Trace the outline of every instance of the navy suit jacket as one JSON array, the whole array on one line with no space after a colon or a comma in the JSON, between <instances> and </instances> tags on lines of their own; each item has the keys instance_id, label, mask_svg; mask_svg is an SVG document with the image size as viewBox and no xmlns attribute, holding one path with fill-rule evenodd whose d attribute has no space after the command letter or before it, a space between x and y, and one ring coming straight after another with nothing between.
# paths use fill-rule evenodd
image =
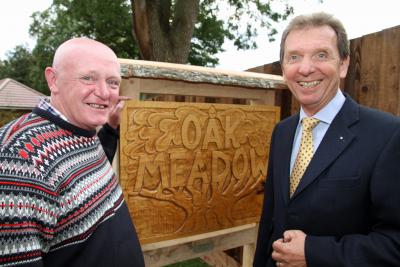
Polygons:
<instances>
[{"instance_id":1,"label":"navy suit jacket","mask_svg":"<svg viewBox=\"0 0 400 267\"><path fill-rule=\"evenodd\" d=\"M330 126L313 157L292 198L289 197L289 184L290 160L293 141L299 118L298 114L290 117L277 124L272 135L263 207L260 223L256 251L253 265L257 267L276 266L271 257L273 242L282 237L285 230L298 229L304 231L307 236L305 242L305 256L308 267L336 267L345 266L368 267L400 266L400 122L398 117L359 105L346 95L346 101Z\"/></svg>"}]
</instances>

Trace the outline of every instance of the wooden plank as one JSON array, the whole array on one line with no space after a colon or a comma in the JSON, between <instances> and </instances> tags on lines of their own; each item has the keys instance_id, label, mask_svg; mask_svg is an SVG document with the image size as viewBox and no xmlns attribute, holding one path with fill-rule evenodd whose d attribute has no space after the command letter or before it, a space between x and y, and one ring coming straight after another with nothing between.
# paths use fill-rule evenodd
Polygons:
<instances>
[{"instance_id":1,"label":"wooden plank","mask_svg":"<svg viewBox=\"0 0 400 267\"><path fill-rule=\"evenodd\" d=\"M246 244L243 247L243 262L242 266L245 267L249 267L253 265L253 260L255 252L255 241L254 243Z\"/></svg>"},{"instance_id":2,"label":"wooden plank","mask_svg":"<svg viewBox=\"0 0 400 267\"><path fill-rule=\"evenodd\" d=\"M143 245L142 248L144 255L146 266L161 266L198 257L209 254L215 251L222 251L233 248L242 246L248 244L255 243L257 232L257 223L250 224L241 226L203 234L199 235L172 240Z\"/></svg>"},{"instance_id":3,"label":"wooden plank","mask_svg":"<svg viewBox=\"0 0 400 267\"><path fill-rule=\"evenodd\" d=\"M175 239L146 244L141 246L143 251L154 250L156 249L179 245L205 239L212 238L240 232L244 231L253 230L257 227L257 223L250 223L252 224L247 224L230 228L210 232L201 234L184 237Z\"/></svg>"},{"instance_id":4,"label":"wooden plank","mask_svg":"<svg viewBox=\"0 0 400 267\"><path fill-rule=\"evenodd\" d=\"M361 104L399 115L400 114L399 99L399 79L400 71L399 73L400 52L398 48L400 41L400 25L383 31L363 36L363 37L351 40L350 46L351 52L351 59L348 73L343 87L355 100Z\"/></svg>"},{"instance_id":5,"label":"wooden plank","mask_svg":"<svg viewBox=\"0 0 400 267\"><path fill-rule=\"evenodd\" d=\"M192 96L180 95L152 94L146 93L144 94L143 95L142 100L149 101L161 101L166 102L164 101L177 102L200 103L213 103L236 104L241 104L245 105L250 103L250 101L246 99L234 98L228 97L230 98L214 97Z\"/></svg>"},{"instance_id":6,"label":"wooden plank","mask_svg":"<svg viewBox=\"0 0 400 267\"><path fill-rule=\"evenodd\" d=\"M361 84L361 55L362 39L358 38L350 41L350 62L348 72L345 80L341 82L341 88L351 96L357 101L358 101L360 93Z\"/></svg>"},{"instance_id":7,"label":"wooden plank","mask_svg":"<svg viewBox=\"0 0 400 267\"><path fill-rule=\"evenodd\" d=\"M250 104L255 105L272 105L270 106L276 105L275 102L275 91L269 90L268 91L264 91L264 94L262 95L257 99L252 99L250 102Z\"/></svg>"},{"instance_id":8,"label":"wooden plank","mask_svg":"<svg viewBox=\"0 0 400 267\"><path fill-rule=\"evenodd\" d=\"M400 40L400 26L383 31L379 34L380 40L378 41L382 42L382 52L374 54L381 59L376 61L381 63L377 64L377 71L380 78L378 86L379 90L378 91L379 98L378 99L377 108L395 114L399 115L398 111L399 95L399 86L400 63L399 64L400 54L399 48Z\"/></svg>"},{"instance_id":9,"label":"wooden plank","mask_svg":"<svg viewBox=\"0 0 400 267\"><path fill-rule=\"evenodd\" d=\"M378 40L380 39L378 33L374 33L362 37L361 58L361 81L359 91L359 103L367 106L376 108L378 107L379 91L378 85L380 79L379 74L379 70L377 62L377 58L373 55L378 51L382 52L382 42Z\"/></svg>"},{"instance_id":10,"label":"wooden plank","mask_svg":"<svg viewBox=\"0 0 400 267\"><path fill-rule=\"evenodd\" d=\"M185 96L218 97L246 99L255 100L262 99L264 103L274 103L274 91L260 88L256 89L243 88L232 86L221 86L213 84L204 84L190 83L182 81L175 81L151 79L135 78L123 79L123 83L121 87L121 94L132 97L134 99L140 99L140 94L143 93L165 95L180 95Z\"/></svg>"},{"instance_id":11,"label":"wooden plank","mask_svg":"<svg viewBox=\"0 0 400 267\"><path fill-rule=\"evenodd\" d=\"M211 266L216 267L228 267L226 266L233 267L241 267L242 265L234 259L222 251L216 251L209 254L202 256L201 255L201 259Z\"/></svg>"},{"instance_id":12,"label":"wooden plank","mask_svg":"<svg viewBox=\"0 0 400 267\"><path fill-rule=\"evenodd\" d=\"M138 79L122 79L120 89L120 95L128 96L132 98L132 100L140 100L141 89L140 84L140 80Z\"/></svg>"},{"instance_id":13,"label":"wooden plank","mask_svg":"<svg viewBox=\"0 0 400 267\"><path fill-rule=\"evenodd\" d=\"M285 89L287 88L281 76L275 75L256 73L237 71L232 71L188 65L139 60L119 59L121 66L121 75L125 78L137 77L157 79L179 81L184 81L194 83L203 83L253 88L276 89Z\"/></svg>"}]
</instances>

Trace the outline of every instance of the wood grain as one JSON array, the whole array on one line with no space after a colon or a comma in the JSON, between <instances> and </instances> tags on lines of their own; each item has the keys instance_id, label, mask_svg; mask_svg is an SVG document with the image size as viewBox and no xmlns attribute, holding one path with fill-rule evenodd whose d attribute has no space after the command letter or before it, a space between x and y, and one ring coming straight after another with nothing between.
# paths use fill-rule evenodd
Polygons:
<instances>
[{"instance_id":1,"label":"wood grain","mask_svg":"<svg viewBox=\"0 0 400 267\"><path fill-rule=\"evenodd\" d=\"M166 240L224 229L259 221L263 192L262 183L265 179L270 137L274 126L279 121L279 108L266 106L162 102L128 101L122 116L120 150L120 177L121 185L142 244Z\"/></svg>"}]
</instances>

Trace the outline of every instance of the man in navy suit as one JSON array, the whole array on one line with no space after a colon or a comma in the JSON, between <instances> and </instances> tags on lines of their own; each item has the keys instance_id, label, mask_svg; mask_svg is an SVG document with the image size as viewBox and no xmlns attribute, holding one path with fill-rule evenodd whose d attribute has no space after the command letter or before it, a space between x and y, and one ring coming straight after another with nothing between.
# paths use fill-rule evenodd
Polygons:
<instances>
[{"instance_id":1,"label":"man in navy suit","mask_svg":"<svg viewBox=\"0 0 400 267\"><path fill-rule=\"evenodd\" d=\"M343 266L368 267L400 266L400 121L395 116L359 105L339 89L340 79L346 76L349 63L349 43L346 32L340 21L325 12L295 17L282 35L280 59L284 78L293 94L302 106L299 113L284 120L277 124L272 135L263 207L254 262L254 266L338 267ZM302 131L302 120L308 117L316 118L319 122L312 132L313 155L293 193L289 193L291 184L291 176L300 146Z\"/></svg>"}]
</instances>

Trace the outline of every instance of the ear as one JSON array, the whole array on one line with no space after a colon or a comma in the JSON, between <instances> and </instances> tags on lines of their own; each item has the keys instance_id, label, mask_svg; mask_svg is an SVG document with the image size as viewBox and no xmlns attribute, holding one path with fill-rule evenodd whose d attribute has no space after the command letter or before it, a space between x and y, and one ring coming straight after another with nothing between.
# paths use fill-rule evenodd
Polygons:
<instances>
[{"instance_id":1,"label":"ear","mask_svg":"<svg viewBox=\"0 0 400 267\"><path fill-rule=\"evenodd\" d=\"M57 85L56 81L57 81L56 73L54 68L52 67L46 67L45 72L45 76L48 86L49 90L50 88L51 93L56 93L59 91Z\"/></svg>"},{"instance_id":2,"label":"ear","mask_svg":"<svg viewBox=\"0 0 400 267\"><path fill-rule=\"evenodd\" d=\"M343 60L341 60L340 69L340 78L342 79L346 77L350 61L350 56L347 56L347 58Z\"/></svg>"}]
</instances>

